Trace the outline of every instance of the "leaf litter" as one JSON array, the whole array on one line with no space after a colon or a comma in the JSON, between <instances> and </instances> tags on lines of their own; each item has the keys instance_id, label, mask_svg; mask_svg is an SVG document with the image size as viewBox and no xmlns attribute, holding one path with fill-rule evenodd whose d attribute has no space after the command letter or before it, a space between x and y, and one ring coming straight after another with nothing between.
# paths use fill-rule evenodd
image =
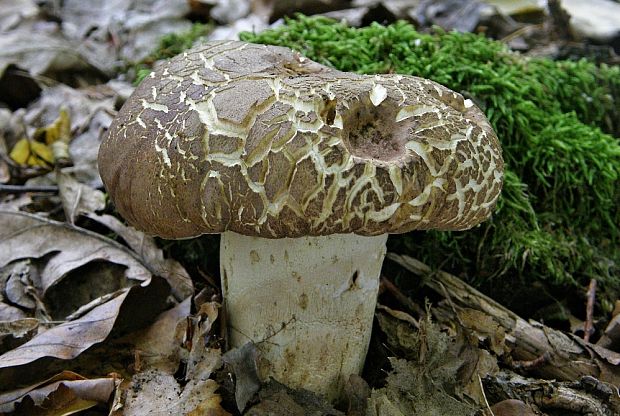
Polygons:
<instances>
[{"instance_id":1,"label":"leaf litter","mask_svg":"<svg viewBox=\"0 0 620 416\"><path fill-rule=\"evenodd\" d=\"M383 348L371 347L370 357L385 360L378 370L387 376L374 379L351 378L345 389L345 402L335 407L309 392L297 391L260 377L260 353L250 344L221 355L225 341L218 332L221 321L218 302L198 300L190 274L174 259L166 258L154 239L128 226L109 213L95 164L99 140L133 87L125 77L107 81L122 67L145 59L162 34L190 29L187 13L197 2L152 0L148 1L40 2L0 1L0 66L0 76L26 76L40 88L20 110L0 112L0 154L7 155L19 142L27 144L26 156L12 164L0 158L0 184L15 181L30 186L44 185L56 188L51 194L0 195L0 399L0 412L31 414L66 414L96 407L104 414L152 414L229 415L244 410L247 415L339 415L480 414L488 406L485 395L498 371L498 364L507 358L510 334L488 315L474 309L458 309L456 322L446 323L445 304L415 318L394 304L378 306L375 336ZM235 18L215 35L224 36L266 25L274 8L270 1L255 1L248 9L222 10ZM70 165L59 167L47 135L64 122ZM587 350L610 365L601 367L602 379L614 379L618 358L605 348L589 345ZM372 17L376 3L385 8L396 2L377 1L363 11L364 18ZM122 374L102 370L101 361L105 361ZM219 14L227 2L211 2L221 8L205 9ZM41 200L48 201L52 209L40 209ZM83 375L67 370L81 368ZM28 162L33 154L39 162ZM532 382L519 380L522 386Z\"/></svg>"}]
</instances>

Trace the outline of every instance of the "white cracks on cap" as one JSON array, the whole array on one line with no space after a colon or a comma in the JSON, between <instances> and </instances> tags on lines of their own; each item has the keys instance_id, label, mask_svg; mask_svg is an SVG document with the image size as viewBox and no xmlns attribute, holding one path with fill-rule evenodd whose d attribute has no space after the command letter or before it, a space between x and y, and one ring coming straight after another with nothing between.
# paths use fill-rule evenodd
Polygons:
<instances>
[{"instance_id":1,"label":"white cracks on cap","mask_svg":"<svg viewBox=\"0 0 620 416\"><path fill-rule=\"evenodd\" d=\"M422 104L416 104L414 105L408 105L401 108L397 113L395 121L398 122L405 120L412 117L420 116L424 115L428 113L439 113L439 108L428 105Z\"/></svg>"},{"instance_id":2,"label":"white cracks on cap","mask_svg":"<svg viewBox=\"0 0 620 416\"><path fill-rule=\"evenodd\" d=\"M198 47L195 53L160 70L161 81L149 84L134 104L132 122L156 138L155 149L166 177L204 175L195 191L201 195L201 205L210 203L211 207L202 207L206 233L224 217L230 223L214 227L227 229L233 220L249 233L277 237L285 231L278 218L284 210L295 235L305 229L313 235L350 231L373 236L384 225L395 233L432 225L466 229L470 217L476 223L489 214L501 187L501 151L488 124L471 101L429 80L394 74L363 76L323 68L316 74L304 71L307 65L318 65L309 60L296 60L291 68L286 66L291 58L283 48L226 41ZM247 58L255 52L256 59L270 57L256 71L247 73L243 66L258 64ZM427 213L445 209L436 224ZM200 164L206 164L210 174L198 173ZM244 191L243 201L233 193L233 188ZM256 83L257 99L253 101L251 81ZM477 137L481 130L489 133L484 139ZM222 176L212 176L215 169L222 169ZM156 115L152 111L176 114ZM229 63L238 61L238 70ZM193 175L185 175L184 165ZM289 69L278 74L281 67Z\"/></svg>"},{"instance_id":3,"label":"white cracks on cap","mask_svg":"<svg viewBox=\"0 0 620 416\"><path fill-rule=\"evenodd\" d=\"M167 105L156 103L152 103L148 102L144 99L141 100L142 106L146 109L150 109L156 111L160 111L166 113L168 113L169 109Z\"/></svg>"},{"instance_id":4,"label":"white cracks on cap","mask_svg":"<svg viewBox=\"0 0 620 416\"><path fill-rule=\"evenodd\" d=\"M370 95L370 99L373 105L375 106L379 106L387 97L387 90L383 85L379 84L374 84L369 94Z\"/></svg>"}]
</instances>

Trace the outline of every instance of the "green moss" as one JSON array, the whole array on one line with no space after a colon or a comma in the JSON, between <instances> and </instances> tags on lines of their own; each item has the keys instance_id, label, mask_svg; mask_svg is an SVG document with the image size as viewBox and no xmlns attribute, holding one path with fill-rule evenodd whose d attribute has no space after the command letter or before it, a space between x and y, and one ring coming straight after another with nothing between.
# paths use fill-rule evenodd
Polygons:
<instances>
[{"instance_id":1,"label":"green moss","mask_svg":"<svg viewBox=\"0 0 620 416\"><path fill-rule=\"evenodd\" d=\"M410 24L400 22L387 26L376 24L356 30L328 19L299 16L279 28L256 34L243 33L241 39L252 42L288 46L316 61L342 70L363 73L392 72L420 76L434 80L474 100L485 112L501 139L507 169L505 186L497 211L489 221L468 232L439 232L413 233L390 240L394 248L410 252L436 267L442 267L480 281L508 274L562 284L575 283L583 284L591 278L598 278L609 289L620 290L618 266L620 262L620 188L617 184L620 176L620 144L615 136L619 135L620 68L616 67L598 66L588 61L554 61L547 59L529 59L508 50L504 44L473 34L438 32L430 35L418 33Z\"/></svg>"},{"instance_id":2,"label":"green moss","mask_svg":"<svg viewBox=\"0 0 620 416\"><path fill-rule=\"evenodd\" d=\"M180 33L172 33L164 35L160 40L158 45L149 56L133 66L135 73L135 77L134 84L139 84L151 71L152 66L156 61L173 57L188 49L199 39L209 34L213 29L213 24L194 23L188 31Z\"/></svg>"}]
</instances>

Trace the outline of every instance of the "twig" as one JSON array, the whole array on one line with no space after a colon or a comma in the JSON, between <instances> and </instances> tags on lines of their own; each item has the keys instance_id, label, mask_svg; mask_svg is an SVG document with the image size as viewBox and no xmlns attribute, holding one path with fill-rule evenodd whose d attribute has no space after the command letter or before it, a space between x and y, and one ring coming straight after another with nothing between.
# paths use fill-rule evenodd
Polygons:
<instances>
[{"instance_id":1,"label":"twig","mask_svg":"<svg viewBox=\"0 0 620 416\"><path fill-rule=\"evenodd\" d=\"M516 370L526 371L539 368L551 362L551 354L547 351L538 357L532 360L528 360L514 361L511 366Z\"/></svg>"},{"instance_id":2,"label":"twig","mask_svg":"<svg viewBox=\"0 0 620 416\"><path fill-rule=\"evenodd\" d=\"M220 287L210 275L203 271L198 267L197 270L201 277L214 289L218 291L220 290Z\"/></svg>"},{"instance_id":3,"label":"twig","mask_svg":"<svg viewBox=\"0 0 620 416\"><path fill-rule=\"evenodd\" d=\"M381 275L380 282L387 291L401 304L406 307L411 311L416 313L420 317L425 317L425 313L423 309L404 294L400 290L400 289L384 276Z\"/></svg>"},{"instance_id":4,"label":"twig","mask_svg":"<svg viewBox=\"0 0 620 416\"><path fill-rule=\"evenodd\" d=\"M0 184L0 193L26 193L33 192L50 193L58 193L58 186L39 186L17 185L12 185Z\"/></svg>"},{"instance_id":5,"label":"twig","mask_svg":"<svg viewBox=\"0 0 620 416\"><path fill-rule=\"evenodd\" d=\"M508 353L514 360L534 361L546 352L550 354L549 364L541 363L540 367L532 370L534 374L542 378L561 380L574 380L588 375L596 377L607 383L617 384L617 366L613 362L620 362L620 354L586 342L579 338L545 326L535 321L527 321L454 276L442 271L433 271L430 267L419 261L408 256L388 253L387 258L399 264L416 275L428 276L425 280L426 286L441 295L449 293L453 305L446 305L447 311L456 308L458 314L467 309L474 309L487 315L505 331L504 340Z\"/></svg>"},{"instance_id":6,"label":"twig","mask_svg":"<svg viewBox=\"0 0 620 416\"><path fill-rule=\"evenodd\" d=\"M584 334L583 338L585 342L589 342L590 335L594 332L593 323L593 313L595 301L597 283L596 279L591 279L586 296L587 296L586 313L586 320L584 326Z\"/></svg>"}]
</instances>

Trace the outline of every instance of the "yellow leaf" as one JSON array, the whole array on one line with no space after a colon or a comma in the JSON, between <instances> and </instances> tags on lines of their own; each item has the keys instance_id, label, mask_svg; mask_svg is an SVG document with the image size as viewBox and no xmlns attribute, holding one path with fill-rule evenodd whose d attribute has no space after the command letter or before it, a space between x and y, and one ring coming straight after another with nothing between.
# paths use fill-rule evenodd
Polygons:
<instances>
[{"instance_id":1,"label":"yellow leaf","mask_svg":"<svg viewBox=\"0 0 620 416\"><path fill-rule=\"evenodd\" d=\"M37 128L34 134L34 139L40 142L44 142L48 145L58 141L66 143L69 143L71 138L70 131L70 118L66 108L61 108L57 119L45 127Z\"/></svg>"},{"instance_id":2,"label":"yellow leaf","mask_svg":"<svg viewBox=\"0 0 620 416\"><path fill-rule=\"evenodd\" d=\"M29 140L25 138L22 138L15 144L11 151L9 155L12 160L19 164L26 164L30 156L30 151Z\"/></svg>"},{"instance_id":3,"label":"yellow leaf","mask_svg":"<svg viewBox=\"0 0 620 416\"><path fill-rule=\"evenodd\" d=\"M53 164L54 160L53 154L51 149L45 144L31 140L30 145L30 151L32 155L36 157L40 166L48 166Z\"/></svg>"},{"instance_id":4,"label":"yellow leaf","mask_svg":"<svg viewBox=\"0 0 620 416\"><path fill-rule=\"evenodd\" d=\"M23 165L49 167L53 164L54 158L51 149L45 144L23 138L18 141L14 146L9 155L16 163Z\"/></svg>"}]
</instances>

